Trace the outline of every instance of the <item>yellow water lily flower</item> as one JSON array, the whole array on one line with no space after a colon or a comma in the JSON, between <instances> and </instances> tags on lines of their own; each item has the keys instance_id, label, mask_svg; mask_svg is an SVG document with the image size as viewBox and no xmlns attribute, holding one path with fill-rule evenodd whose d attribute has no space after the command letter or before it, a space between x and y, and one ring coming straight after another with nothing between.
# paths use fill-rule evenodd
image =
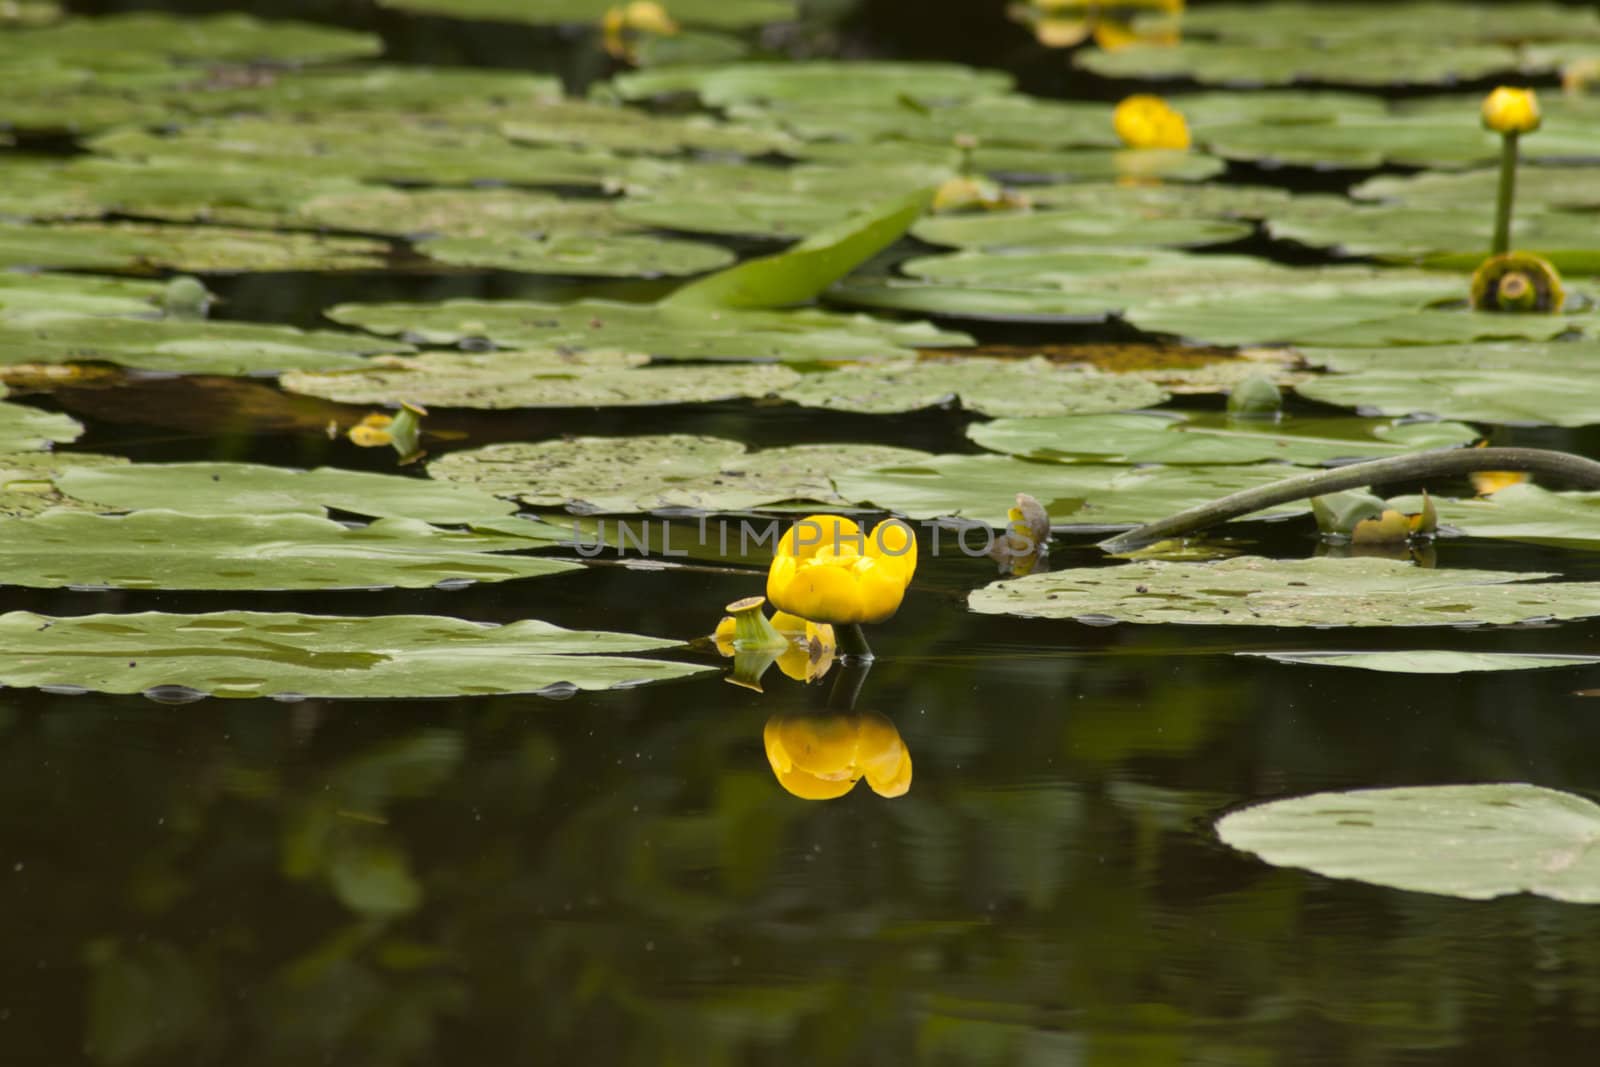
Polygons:
<instances>
[{"instance_id":1,"label":"yellow water lily flower","mask_svg":"<svg viewBox=\"0 0 1600 1067\"><path fill-rule=\"evenodd\" d=\"M1188 149L1191 143L1189 130L1184 116L1160 97L1147 94L1136 94L1121 101L1113 111L1113 126L1117 135L1127 147L1142 149Z\"/></svg>"},{"instance_id":2,"label":"yellow water lily flower","mask_svg":"<svg viewBox=\"0 0 1600 1067\"><path fill-rule=\"evenodd\" d=\"M797 522L779 541L768 575L767 598L781 610L817 623L844 624L875 623L889 619L897 610L916 567L917 554L914 534L904 522L890 518L865 535L854 521L837 515L812 515Z\"/></svg>"},{"instance_id":3,"label":"yellow water lily flower","mask_svg":"<svg viewBox=\"0 0 1600 1067\"><path fill-rule=\"evenodd\" d=\"M884 716L870 712L790 712L774 714L766 723L763 733L764 747L773 772L784 789L798 797L811 800L833 799L848 793L863 776L876 794L888 798L902 796L911 788L912 760L895 726Z\"/></svg>"},{"instance_id":4,"label":"yellow water lily flower","mask_svg":"<svg viewBox=\"0 0 1600 1067\"><path fill-rule=\"evenodd\" d=\"M1482 106L1482 119L1485 127L1500 134L1520 134L1538 130L1541 120L1540 108L1534 91L1507 87L1498 87L1485 97Z\"/></svg>"},{"instance_id":5,"label":"yellow water lily flower","mask_svg":"<svg viewBox=\"0 0 1600 1067\"><path fill-rule=\"evenodd\" d=\"M674 36L681 30L662 5L654 0L634 0L624 5L611 7L604 14L601 24L603 45L607 53L619 60L632 63L637 58L632 42L640 34L653 34L659 36Z\"/></svg>"}]
</instances>

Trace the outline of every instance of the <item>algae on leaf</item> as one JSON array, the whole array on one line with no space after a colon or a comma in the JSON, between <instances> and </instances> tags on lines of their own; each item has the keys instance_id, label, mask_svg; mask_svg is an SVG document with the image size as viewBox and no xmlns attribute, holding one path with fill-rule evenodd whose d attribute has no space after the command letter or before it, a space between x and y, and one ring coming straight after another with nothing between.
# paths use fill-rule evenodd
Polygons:
<instances>
[{"instance_id":1,"label":"algae on leaf","mask_svg":"<svg viewBox=\"0 0 1600 1067\"><path fill-rule=\"evenodd\" d=\"M19 611L0 615L0 684L15 687L69 686L106 693L137 693L177 686L215 697L435 698L455 696L595 690L689 677L713 669L699 665L615 655L678 646L678 642L630 634L568 630L534 619L493 626L452 618L416 615L349 617L237 611L189 615L156 612L53 617Z\"/></svg>"},{"instance_id":2,"label":"algae on leaf","mask_svg":"<svg viewBox=\"0 0 1600 1067\"><path fill-rule=\"evenodd\" d=\"M1525 892L1573 903L1600 903L1600 851L1593 847L1600 834L1600 806L1580 796L1519 782L1370 789L1315 794L1263 803L1224 815L1215 828L1222 841L1276 866L1302 868L1324 875L1399 889L1479 900Z\"/></svg>"},{"instance_id":3,"label":"algae on leaf","mask_svg":"<svg viewBox=\"0 0 1600 1067\"><path fill-rule=\"evenodd\" d=\"M1584 618L1600 614L1600 583L1542 581L1553 574L1462 569L1428 570L1400 561L1369 557L1284 560L1241 557L1214 563L1139 562L1110 567L1066 569L992 584L969 595L969 607L981 613L1061 619L1095 619L1150 624L1301 627L1457 626L1476 624L1514 624L1531 620Z\"/></svg>"},{"instance_id":4,"label":"algae on leaf","mask_svg":"<svg viewBox=\"0 0 1600 1067\"><path fill-rule=\"evenodd\" d=\"M780 395L805 406L864 413L890 413L917 410L958 400L963 409L996 416L1120 411L1156 405L1168 398L1165 391L1144 379L1055 364L1041 358L1022 360L954 357L846 368L803 376Z\"/></svg>"}]
</instances>

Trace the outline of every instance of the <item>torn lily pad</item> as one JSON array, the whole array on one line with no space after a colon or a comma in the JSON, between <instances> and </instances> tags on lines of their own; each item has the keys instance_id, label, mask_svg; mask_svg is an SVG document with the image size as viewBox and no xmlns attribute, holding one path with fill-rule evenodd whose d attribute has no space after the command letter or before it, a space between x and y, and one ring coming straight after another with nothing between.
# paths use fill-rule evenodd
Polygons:
<instances>
[{"instance_id":1,"label":"torn lily pad","mask_svg":"<svg viewBox=\"0 0 1600 1067\"><path fill-rule=\"evenodd\" d=\"M1066 569L990 585L969 595L969 607L981 613L1061 619L1102 619L1145 624L1300 627L1360 627L1512 624L1535 620L1584 618L1600 614L1600 583L1541 581L1555 575L1532 572L1502 572L1465 569L1431 570L1392 560L1369 557L1284 560L1241 557L1220 562L1195 564L1143 562L1111 567Z\"/></svg>"},{"instance_id":2,"label":"torn lily pad","mask_svg":"<svg viewBox=\"0 0 1600 1067\"><path fill-rule=\"evenodd\" d=\"M628 304L594 300L557 304L511 301L450 300L438 303L346 304L331 308L326 315L335 321L383 334L405 334L434 344L481 338L504 347L551 352L622 352L664 359L716 360L860 361L901 357L918 348L964 346L972 342L966 335L939 330L924 322L897 322L811 310L753 311L658 304Z\"/></svg>"},{"instance_id":3,"label":"torn lily pad","mask_svg":"<svg viewBox=\"0 0 1600 1067\"><path fill-rule=\"evenodd\" d=\"M0 225L0 266L124 270L148 270L154 266L194 272L345 271L383 268L389 249L383 242L308 234L210 227L164 226L133 223L67 223L48 226Z\"/></svg>"},{"instance_id":4,"label":"torn lily pad","mask_svg":"<svg viewBox=\"0 0 1600 1067\"><path fill-rule=\"evenodd\" d=\"M916 450L876 445L801 445L748 452L740 442L710 437L671 434L624 437L580 437L527 444L510 443L448 454L430 465L429 475L447 482L460 483L538 507L569 506L584 513L607 512L631 513L667 509L738 511L798 500L841 505L850 502L835 491L833 475L854 465L919 462L932 457Z\"/></svg>"},{"instance_id":5,"label":"torn lily pad","mask_svg":"<svg viewBox=\"0 0 1600 1067\"><path fill-rule=\"evenodd\" d=\"M1338 418L1292 418L1281 422L1243 421L1220 414L1197 414L1185 417L1160 414L1086 414L1035 418L1005 418L969 425L966 435L985 448L1026 458L1064 463L1115 463L1224 464L1272 461L1314 465L1343 460L1370 459L1468 443L1479 437L1472 427L1458 423L1422 422L1406 423Z\"/></svg>"},{"instance_id":6,"label":"torn lily pad","mask_svg":"<svg viewBox=\"0 0 1600 1067\"><path fill-rule=\"evenodd\" d=\"M1311 399L1386 415L1429 414L1444 418L1507 424L1574 426L1600 424L1600 400L1593 391L1593 369L1600 358L1600 343L1588 340L1546 343L1439 345L1392 347L1303 348L1307 361L1340 373L1325 375L1297 385L1297 392ZM1543 316L1502 315L1498 318L1547 318Z\"/></svg>"},{"instance_id":7,"label":"torn lily pad","mask_svg":"<svg viewBox=\"0 0 1600 1067\"><path fill-rule=\"evenodd\" d=\"M1109 527L1139 525L1243 489L1253 488L1304 472L1304 468L1275 464L1135 468L1107 465L1038 463L1001 455L952 454L840 472L833 479L840 495L851 502L879 507L914 519L961 517L1004 527L1017 490L1035 497L1058 527ZM1270 510L1269 515L1300 514L1309 509L1302 501Z\"/></svg>"},{"instance_id":8,"label":"torn lily pad","mask_svg":"<svg viewBox=\"0 0 1600 1067\"><path fill-rule=\"evenodd\" d=\"M164 510L143 510L124 516L106 516L59 509L33 518L0 519L0 584L40 588L89 587L132 589L281 590L291 589L426 588L445 582L495 582L582 569L580 564L538 557L496 555L530 547L529 539L443 530L412 519L383 519L361 528L306 514L204 516ZM543 527L550 541L565 536L561 530Z\"/></svg>"},{"instance_id":9,"label":"torn lily pad","mask_svg":"<svg viewBox=\"0 0 1600 1067\"><path fill-rule=\"evenodd\" d=\"M138 319L22 312L11 314L0 313L0 364L83 362L105 361L148 370L182 373L236 375L273 373L288 369L331 369L367 367L366 353L409 351L411 346L350 333L327 331L309 332L286 326L201 320ZM6 299L0 287L0 306Z\"/></svg>"},{"instance_id":10,"label":"torn lily pad","mask_svg":"<svg viewBox=\"0 0 1600 1067\"><path fill-rule=\"evenodd\" d=\"M615 655L674 647L678 642L630 634L567 630L535 619L494 626L452 618L415 615L352 617L250 612L186 615L151 612L54 618L21 611L0 615L0 684L16 687L67 686L108 693L138 693L177 687L216 697L423 698L604 689L693 676L712 669L705 666Z\"/></svg>"},{"instance_id":11,"label":"torn lily pad","mask_svg":"<svg viewBox=\"0 0 1600 1067\"><path fill-rule=\"evenodd\" d=\"M281 382L286 390L342 402L366 404L412 402L430 406L490 409L564 407L605 407L695 403L772 395L799 381L799 374L779 364L641 367L642 358L603 352L561 354L508 351L476 354L432 353L413 358L384 360L382 365L351 373L290 373Z\"/></svg>"},{"instance_id":12,"label":"torn lily pad","mask_svg":"<svg viewBox=\"0 0 1600 1067\"><path fill-rule=\"evenodd\" d=\"M1044 359L1008 360L957 357L838 369L804 376L781 393L784 398L805 406L866 413L901 413L958 401L964 409L997 416L1053 414L1065 412L1121 411L1160 404L1168 397L1164 389L1141 379L1052 363Z\"/></svg>"},{"instance_id":13,"label":"torn lily pad","mask_svg":"<svg viewBox=\"0 0 1600 1067\"><path fill-rule=\"evenodd\" d=\"M328 509L374 517L410 518L427 522L453 524L508 515L515 510L511 505L468 486L446 484L421 478L326 468L305 471L243 463L199 463L152 463L94 469L68 469L54 480L61 491L82 501L100 505L109 510L164 509L198 514L255 515L290 513L321 515Z\"/></svg>"},{"instance_id":14,"label":"torn lily pad","mask_svg":"<svg viewBox=\"0 0 1600 1067\"><path fill-rule=\"evenodd\" d=\"M69 416L39 409L31 406L0 400L0 454L48 450L53 444L74 441L83 431L83 426ZM8 395L5 386L0 384L0 399Z\"/></svg>"},{"instance_id":15,"label":"torn lily pad","mask_svg":"<svg viewBox=\"0 0 1600 1067\"><path fill-rule=\"evenodd\" d=\"M1600 833L1600 806L1580 796L1527 784L1498 783L1475 785L1448 785L1330 792L1273 801L1232 812L1218 821L1216 831L1223 842L1276 866L1302 868L1324 875L1404 890L1481 900L1525 892L1573 903L1600 903L1600 852L1591 847Z\"/></svg>"},{"instance_id":16,"label":"torn lily pad","mask_svg":"<svg viewBox=\"0 0 1600 1067\"><path fill-rule=\"evenodd\" d=\"M1354 668L1388 673L1453 675L1464 673L1512 671L1600 665L1600 656L1425 650L1367 651L1240 652L1235 655L1259 657L1285 663Z\"/></svg>"}]
</instances>

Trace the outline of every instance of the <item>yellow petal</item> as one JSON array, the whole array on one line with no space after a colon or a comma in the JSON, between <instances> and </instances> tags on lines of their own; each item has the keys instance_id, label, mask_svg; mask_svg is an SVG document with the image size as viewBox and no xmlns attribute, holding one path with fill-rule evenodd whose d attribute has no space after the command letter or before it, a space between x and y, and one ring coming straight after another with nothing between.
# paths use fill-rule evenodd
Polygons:
<instances>
[{"instance_id":1,"label":"yellow petal","mask_svg":"<svg viewBox=\"0 0 1600 1067\"><path fill-rule=\"evenodd\" d=\"M1541 114L1536 95L1532 90L1498 87L1486 96L1482 105L1482 120L1485 127L1498 133L1527 133L1538 129L1541 121Z\"/></svg>"},{"instance_id":2,"label":"yellow petal","mask_svg":"<svg viewBox=\"0 0 1600 1067\"><path fill-rule=\"evenodd\" d=\"M907 585L902 570L896 564L869 558L864 560L854 571L858 617L855 621L866 623L882 622L893 616L899 607Z\"/></svg>"},{"instance_id":3,"label":"yellow petal","mask_svg":"<svg viewBox=\"0 0 1600 1067\"><path fill-rule=\"evenodd\" d=\"M851 570L843 567L808 564L799 568L790 582L769 598L776 607L810 620L835 624L862 622L862 597L856 577Z\"/></svg>"},{"instance_id":4,"label":"yellow petal","mask_svg":"<svg viewBox=\"0 0 1600 1067\"><path fill-rule=\"evenodd\" d=\"M1161 98L1146 94L1136 94L1121 101L1113 111L1113 126L1119 138L1130 148L1188 149L1191 143L1188 128L1184 116Z\"/></svg>"},{"instance_id":5,"label":"yellow petal","mask_svg":"<svg viewBox=\"0 0 1600 1067\"><path fill-rule=\"evenodd\" d=\"M879 523L867 538L866 554L900 574L903 585L909 584L917 564L917 546L914 532L909 525L898 519L890 519Z\"/></svg>"}]
</instances>

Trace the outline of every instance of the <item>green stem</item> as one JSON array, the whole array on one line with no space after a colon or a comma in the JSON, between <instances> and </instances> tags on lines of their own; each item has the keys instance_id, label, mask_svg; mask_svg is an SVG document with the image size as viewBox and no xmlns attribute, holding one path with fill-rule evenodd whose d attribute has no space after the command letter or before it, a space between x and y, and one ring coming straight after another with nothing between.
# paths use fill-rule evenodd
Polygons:
<instances>
[{"instance_id":1,"label":"green stem","mask_svg":"<svg viewBox=\"0 0 1600 1067\"><path fill-rule=\"evenodd\" d=\"M1356 463L1334 469L1296 476L1214 500L1099 542L1098 547L1110 554L1129 552L1166 539L1188 535L1229 520L1284 503L1338 491L1385 483L1465 474L1478 471L1523 471L1550 477L1587 489L1600 489L1600 463L1560 451L1525 448L1467 448L1428 452Z\"/></svg>"},{"instance_id":2,"label":"green stem","mask_svg":"<svg viewBox=\"0 0 1600 1067\"><path fill-rule=\"evenodd\" d=\"M1509 250L1510 231L1515 190L1519 135L1516 131L1502 134L1502 144L1495 224L1491 255L1502 255Z\"/></svg>"},{"instance_id":3,"label":"green stem","mask_svg":"<svg viewBox=\"0 0 1600 1067\"><path fill-rule=\"evenodd\" d=\"M869 662L875 658L859 624L836 624L834 628L836 647L843 662Z\"/></svg>"}]
</instances>

